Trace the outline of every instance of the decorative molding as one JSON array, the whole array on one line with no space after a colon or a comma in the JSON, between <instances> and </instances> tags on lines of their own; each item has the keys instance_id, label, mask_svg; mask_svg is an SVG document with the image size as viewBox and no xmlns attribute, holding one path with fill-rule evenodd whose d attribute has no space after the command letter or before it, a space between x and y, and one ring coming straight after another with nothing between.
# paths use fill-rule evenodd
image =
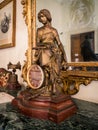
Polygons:
<instances>
[{"instance_id":1,"label":"decorative molding","mask_svg":"<svg viewBox=\"0 0 98 130\"><path fill-rule=\"evenodd\" d=\"M70 16L71 24L70 22L71 25L69 26L76 28L80 27L81 28L86 27L93 24L94 20L94 13L95 5L94 0L71 0L70 3ZM73 26L74 25L76 26Z\"/></svg>"}]
</instances>

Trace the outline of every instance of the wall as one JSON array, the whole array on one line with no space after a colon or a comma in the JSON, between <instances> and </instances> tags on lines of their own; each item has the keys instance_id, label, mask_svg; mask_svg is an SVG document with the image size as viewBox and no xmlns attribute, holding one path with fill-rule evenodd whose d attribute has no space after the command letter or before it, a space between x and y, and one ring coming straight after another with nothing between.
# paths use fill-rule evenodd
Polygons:
<instances>
[{"instance_id":1,"label":"wall","mask_svg":"<svg viewBox=\"0 0 98 130\"><path fill-rule=\"evenodd\" d=\"M16 11L16 46L11 48L1 49L0 52L0 61L1 59L0 63L0 67L3 67L7 69L7 65L9 62L13 62L11 63L16 64L19 60L22 66L23 65L25 58L25 52L27 48L27 44L28 40L27 38L28 38L27 32L27 28L24 21L22 13L23 9L22 11L22 6L20 1L22 0L17 0L16 7L17 8ZM17 70L17 72L19 76L19 82L22 82L23 80L21 77L21 71L19 70Z\"/></svg>"},{"instance_id":2,"label":"wall","mask_svg":"<svg viewBox=\"0 0 98 130\"><path fill-rule=\"evenodd\" d=\"M69 8L70 4L69 2L70 0L49 0L37 0L37 13L40 9L45 8L49 9L52 15L53 21L52 19L52 24L58 31L62 42L66 51L67 57L68 57L68 61L70 61L70 35L74 33L78 33L82 31L85 31L95 29L96 31L96 44L97 42L97 33L98 21L97 10L98 0L95 0L95 6L94 19L93 19L95 23L89 26L81 28L81 26L76 28L75 29L75 24L73 27L71 24L71 20L69 14ZM7 68L7 64L10 62L12 62L14 64L16 64L19 60L22 66L23 66L24 62L25 59L26 61L25 53L27 49L28 43L28 37L27 28L24 21L22 13L22 10L23 8L21 4L21 0L17 0L17 5L16 3L17 9L16 14L16 46L11 48L8 48L0 50L0 67L2 67ZM98 86L97 88L98 83L97 81L93 81L92 83L87 86L82 85L80 86L80 90L81 91L72 97L80 99L94 102L98 103L98 96L97 92L98 90ZM21 77L21 71L17 70L18 78L20 83L23 84L24 84L23 80ZM37 21L37 27L41 25L38 22ZM49 2L48 4L46 3ZM60 7L60 11L59 9Z\"/></svg>"}]
</instances>

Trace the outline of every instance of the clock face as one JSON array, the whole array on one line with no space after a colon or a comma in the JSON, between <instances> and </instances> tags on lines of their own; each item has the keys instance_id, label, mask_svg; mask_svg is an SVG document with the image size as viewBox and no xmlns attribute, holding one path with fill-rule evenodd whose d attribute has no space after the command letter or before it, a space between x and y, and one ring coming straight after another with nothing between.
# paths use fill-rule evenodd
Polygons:
<instances>
[{"instance_id":1,"label":"clock face","mask_svg":"<svg viewBox=\"0 0 98 130\"><path fill-rule=\"evenodd\" d=\"M36 89L40 88L42 86L44 78L44 74L42 68L38 65L35 64L31 66L28 70L27 74L27 78L28 84L31 88Z\"/></svg>"}]
</instances>

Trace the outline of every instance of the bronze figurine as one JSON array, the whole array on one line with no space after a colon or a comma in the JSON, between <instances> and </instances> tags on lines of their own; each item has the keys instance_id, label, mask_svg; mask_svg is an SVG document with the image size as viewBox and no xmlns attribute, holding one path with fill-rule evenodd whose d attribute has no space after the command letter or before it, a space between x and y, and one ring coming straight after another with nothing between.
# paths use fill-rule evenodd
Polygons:
<instances>
[{"instance_id":1,"label":"bronze figurine","mask_svg":"<svg viewBox=\"0 0 98 130\"><path fill-rule=\"evenodd\" d=\"M52 20L50 12L46 9L42 9L38 14L38 19L43 25L43 26L37 29L37 44L35 56L36 58L36 63L40 65L42 68L44 72L45 76L45 82L44 84L46 88L46 92L47 91L54 94L58 91L57 90L58 83L61 79L60 78L60 72L63 68L64 71L66 69L66 65L67 61L65 52L62 44L59 37L57 30L51 26L51 22Z\"/></svg>"}]
</instances>

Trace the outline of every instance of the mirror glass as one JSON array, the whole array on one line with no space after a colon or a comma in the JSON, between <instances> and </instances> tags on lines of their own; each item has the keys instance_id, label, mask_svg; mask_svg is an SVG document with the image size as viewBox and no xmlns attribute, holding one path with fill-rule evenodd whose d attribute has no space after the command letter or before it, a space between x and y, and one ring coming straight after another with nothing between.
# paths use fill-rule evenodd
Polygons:
<instances>
[{"instance_id":1,"label":"mirror glass","mask_svg":"<svg viewBox=\"0 0 98 130\"><path fill-rule=\"evenodd\" d=\"M61 41L64 47L67 57L68 62L84 62L83 56L81 53L81 45L84 40L86 35L88 35L88 39L90 43L91 47L91 49L96 56L96 58L98 54L97 35L97 30L95 26L94 19L94 12L95 4L93 0L36 0L36 15L37 16L38 12L42 9L47 9L50 11L52 18L52 26L56 28L59 34L60 38ZM40 22L39 24L38 18L36 16L36 27L38 28L38 27L42 26ZM92 61L94 61L93 59Z\"/></svg>"}]
</instances>

